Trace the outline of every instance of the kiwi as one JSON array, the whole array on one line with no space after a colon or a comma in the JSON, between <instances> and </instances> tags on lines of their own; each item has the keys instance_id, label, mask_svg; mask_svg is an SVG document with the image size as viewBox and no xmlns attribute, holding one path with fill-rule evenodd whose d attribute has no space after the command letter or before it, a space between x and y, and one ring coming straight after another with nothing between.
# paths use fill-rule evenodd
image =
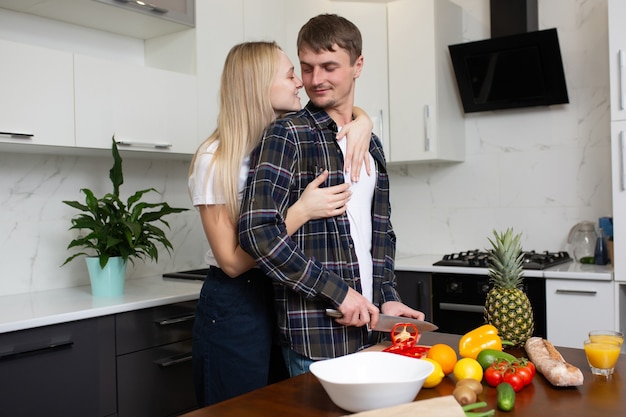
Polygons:
<instances>
[{"instance_id":1,"label":"kiwi","mask_svg":"<svg viewBox=\"0 0 626 417\"><path fill-rule=\"evenodd\" d=\"M456 383L456 387L462 386L466 386L473 390L477 395L482 393L483 389L483 387L482 383L481 383L475 379L471 378L465 378L460 380Z\"/></svg>"},{"instance_id":2,"label":"kiwi","mask_svg":"<svg viewBox=\"0 0 626 417\"><path fill-rule=\"evenodd\" d=\"M475 403L477 399L477 396L474 390L468 386L456 386L452 394L458 403L462 406Z\"/></svg>"}]
</instances>

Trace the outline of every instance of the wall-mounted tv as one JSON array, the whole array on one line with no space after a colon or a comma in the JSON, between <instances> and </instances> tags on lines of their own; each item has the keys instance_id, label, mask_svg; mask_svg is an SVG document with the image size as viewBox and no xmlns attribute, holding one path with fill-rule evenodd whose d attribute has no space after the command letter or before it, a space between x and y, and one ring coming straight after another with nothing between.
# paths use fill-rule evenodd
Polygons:
<instances>
[{"instance_id":1,"label":"wall-mounted tv","mask_svg":"<svg viewBox=\"0 0 626 417\"><path fill-rule=\"evenodd\" d=\"M569 103L569 100L556 28L500 37L448 46L462 103L465 113L524 107Z\"/></svg>"}]
</instances>

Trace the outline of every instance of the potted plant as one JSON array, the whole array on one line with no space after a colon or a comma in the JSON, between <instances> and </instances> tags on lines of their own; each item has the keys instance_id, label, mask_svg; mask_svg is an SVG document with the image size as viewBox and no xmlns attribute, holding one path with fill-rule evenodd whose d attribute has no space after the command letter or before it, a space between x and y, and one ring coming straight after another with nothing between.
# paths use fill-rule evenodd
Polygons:
<instances>
[{"instance_id":1,"label":"potted plant","mask_svg":"<svg viewBox=\"0 0 626 417\"><path fill-rule=\"evenodd\" d=\"M63 266L78 256L85 255L94 295L118 295L122 293L127 261L134 263L134 258L158 260L158 244L162 245L170 254L173 248L164 231L154 223L160 223L169 228L169 224L163 218L167 215L185 211L188 209L170 207L167 202L149 203L141 200L145 194L158 191L153 188L137 191L124 202L120 198L119 189L123 182L122 159L119 153L116 142L113 136L112 151L114 163L108 174L113 186L113 191L98 199L91 190L85 188L80 191L85 194L85 202L71 201L62 202L82 212L71 220L72 225L69 230L80 229L89 232L72 240L68 245L68 249L80 247L84 250L68 257L63 264ZM103 287L108 283L114 284L112 288ZM114 278L116 274L121 274L121 277Z\"/></svg>"}]
</instances>

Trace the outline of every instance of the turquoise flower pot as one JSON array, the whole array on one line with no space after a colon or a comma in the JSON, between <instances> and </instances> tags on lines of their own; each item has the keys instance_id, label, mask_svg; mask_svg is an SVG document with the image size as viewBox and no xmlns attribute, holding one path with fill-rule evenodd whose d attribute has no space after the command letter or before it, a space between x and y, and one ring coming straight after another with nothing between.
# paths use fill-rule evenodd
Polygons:
<instances>
[{"instance_id":1,"label":"turquoise flower pot","mask_svg":"<svg viewBox=\"0 0 626 417\"><path fill-rule=\"evenodd\" d=\"M126 264L121 257L113 257L109 259L106 265L101 269L98 257L86 257L86 261L90 278L92 293L93 296L118 296L124 294L124 285L126 269Z\"/></svg>"}]
</instances>

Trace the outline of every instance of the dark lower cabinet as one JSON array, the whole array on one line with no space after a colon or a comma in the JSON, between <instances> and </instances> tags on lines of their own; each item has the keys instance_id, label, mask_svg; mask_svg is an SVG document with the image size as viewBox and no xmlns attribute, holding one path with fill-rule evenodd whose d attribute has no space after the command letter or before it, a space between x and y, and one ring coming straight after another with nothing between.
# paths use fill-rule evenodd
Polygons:
<instances>
[{"instance_id":1,"label":"dark lower cabinet","mask_svg":"<svg viewBox=\"0 0 626 417\"><path fill-rule=\"evenodd\" d=\"M69 417L163 417L176 416L197 408L194 391L191 360L192 332L196 300L118 314L0 334L0 417L32 417L36 416Z\"/></svg>"},{"instance_id":2,"label":"dark lower cabinet","mask_svg":"<svg viewBox=\"0 0 626 417\"><path fill-rule=\"evenodd\" d=\"M425 319L432 322L432 307L431 274L425 272L401 271L395 270L396 277L397 289L403 302L409 306L425 313Z\"/></svg>"},{"instance_id":3,"label":"dark lower cabinet","mask_svg":"<svg viewBox=\"0 0 626 417\"><path fill-rule=\"evenodd\" d=\"M116 416L115 330L113 316L96 318L0 334L0 417L62 416L67 417Z\"/></svg>"},{"instance_id":4,"label":"dark lower cabinet","mask_svg":"<svg viewBox=\"0 0 626 417\"><path fill-rule=\"evenodd\" d=\"M196 301L134 311L116 315L118 411L120 417L162 417L175 416L197 408L193 383L191 354L192 348L192 331Z\"/></svg>"}]
</instances>

